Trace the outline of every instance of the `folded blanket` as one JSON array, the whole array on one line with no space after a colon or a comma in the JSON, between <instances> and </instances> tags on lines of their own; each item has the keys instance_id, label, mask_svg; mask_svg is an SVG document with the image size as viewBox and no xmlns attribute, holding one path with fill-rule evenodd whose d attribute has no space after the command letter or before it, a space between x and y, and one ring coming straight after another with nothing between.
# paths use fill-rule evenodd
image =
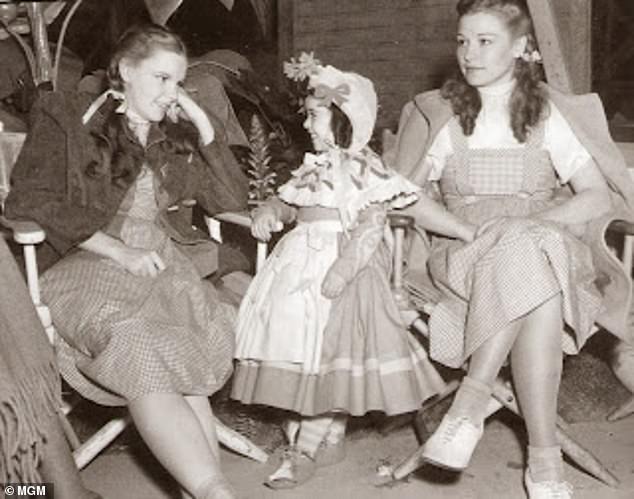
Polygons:
<instances>
[{"instance_id":1,"label":"folded blanket","mask_svg":"<svg viewBox=\"0 0 634 499\"><path fill-rule=\"evenodd\" d=\"M0 466L0 482L39 482L38 467L44 442L47 438L42 429L45 421L51 418L60 405L61 387L54 361L54 355L31 300L23 278L4 240L0 238Z\"/></svg>"}]
</instances>

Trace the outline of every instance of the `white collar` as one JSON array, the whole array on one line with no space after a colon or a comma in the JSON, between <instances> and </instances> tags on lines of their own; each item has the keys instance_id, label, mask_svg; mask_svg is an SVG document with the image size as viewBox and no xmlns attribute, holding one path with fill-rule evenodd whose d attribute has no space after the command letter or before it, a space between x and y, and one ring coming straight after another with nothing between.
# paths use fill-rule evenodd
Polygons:
<instances>
[{"instance_id":1,"label":"white collar","mask_svg":"<svg viewBox=\"0 0 634 499\"><path fill-rule=\"evenodd\" d=\"M507 95L511 93L516 83L515 78L507 82L498 83L488 86L477 88L481 95L486 96L502 96Z\"/></svg>"}]
</instances>

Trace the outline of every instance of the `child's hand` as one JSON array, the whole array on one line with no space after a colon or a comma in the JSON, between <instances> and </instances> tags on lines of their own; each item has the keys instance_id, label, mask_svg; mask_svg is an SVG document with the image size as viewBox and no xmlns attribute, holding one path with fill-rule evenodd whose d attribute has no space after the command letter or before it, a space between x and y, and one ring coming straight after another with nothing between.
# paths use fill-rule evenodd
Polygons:
<instances>
[{"instance_id":1,"label":"child's hand","mask_svg":"<svg viewBox=\"0 0 634 499\"><path fill-rule=\"evenodd\" d=\"M282 222L279 221L273 211L269 209L256 210L251 229L252 234L256 239L267 242L270 239L272 232L277 232L282 230L283 226Z\"/></svg>"},{"instance_id":2,"label":"child's hand","mask_svg":"<svg viewBox=\"0 0 634 499\"><path fill-rule=\"evenodd\" d=\"M322 284L321 291L324 296L329 299L333 299L339 296L342 292L347 284L345 279L338 274L333 272L329 272L326 276Z\"/></svg>"}]
</instances>

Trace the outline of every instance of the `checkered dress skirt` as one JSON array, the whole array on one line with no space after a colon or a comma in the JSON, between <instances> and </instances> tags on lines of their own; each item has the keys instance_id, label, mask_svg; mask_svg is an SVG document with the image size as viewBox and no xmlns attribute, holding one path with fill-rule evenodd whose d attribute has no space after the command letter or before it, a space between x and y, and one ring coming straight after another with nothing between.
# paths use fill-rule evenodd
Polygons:
<instances>
[{"instance_id":1,"label":"checkered dress skirt","mask_svg":"<svg viewBox=\"0 0 634 499\"><path fill-rule=\"evenodd\" d=\"M122 405L130 400L153 393L181 393L187 395L210 395L222 387L231 373L235 311L231 306L221 303L217 292L211 284L201 279L190 260L176 247L155 222L159 207L155 183L152 173L146 169L129 192L112 227L117 227L119 237L130 246L156 250L168 267L155 278L135 276L110 259L87 251L79 251L63 259L42 276L43 299L49 305L58 336L57 352L61 373L70 385L87 398L104 405Z\"/></svg>"},{"instance_id":2,"label":"checkered dress skirt","mask_svg":"<svg viewBox=\"0 0 634 499\"><path fill-rule=\"evenodd\" d=\"M556 203L556 191L559 186L549 154L540 147L544 130L537 129L523 148L495 149L469 149L457 122L450 123L454 152L443 171L440 187L446 205L452 213L477 225L492 219L498 220L471 243L440 238L433 241L429 265L432 281L443 293L430 318L430 342L432 358L452 367L460 367L471 354L489 338L561 292L565 325L562 334L562 347L566 353L577 353L592 332L595 319L601 309L601 296L594 283L596 277L589 248L559 224L534 219L531 214L545 209Z\"/></svg>"}]
</instances>

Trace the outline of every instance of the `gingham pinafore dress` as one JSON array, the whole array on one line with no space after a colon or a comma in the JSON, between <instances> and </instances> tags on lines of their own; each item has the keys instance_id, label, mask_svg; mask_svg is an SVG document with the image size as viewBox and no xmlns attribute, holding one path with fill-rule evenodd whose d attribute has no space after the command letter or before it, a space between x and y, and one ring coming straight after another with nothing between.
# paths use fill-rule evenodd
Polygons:
<instances>
[{"instance_id":1,"label":"gingham pinafore dress","mask_svg":"<svg viewBox=\"0 0 634 499\"><path fill-rule=\"evenodd\" d=\"M577 353L592 332L595 319L601 309L601 297L594 283L595 277L590 248L560 225L540 220L530 216L559 202L556 196L559 185L549 153L541 147L544 133L543 121L530 135L524 147L499 149L470 149L457 120L453 118L449 123L453 152L448 158L439 182L443 200L449 211L477 226L488 220L498 218L497 222L470 243L442 238L434 239L428 265L433 282L444 293L430 318L430 342L432 358L452 367L460 367L470 355L490 337L557 294L562 293L562 313L565 324L562 336L562 348L567 353Z\"/></svg>"},{"instance_id":2,"label":"gingham pinafore dress","mask_svg":"<svg viewBox=\"0 0 634 499\"><path fill-rule=\"evenodd\" d=\"M132 247L156 250L167 267L156 278L135 276L111 259L83 250L64 258L44 274L41 281L44 301L48 304L59 337L56 345L60 370L65 380L85 397L105 405L122 405L130 400L153 393L180 393L186 395L211 395L225 384L232 370L233 333L236 312L232 307L221 302L214 287L200 277L191 261L173 242L157 223L157 214L167 203L167 194L161 190L152 171L146 165L125 197L116 216L106 231Z\"/></svg>"}]
</instances>

